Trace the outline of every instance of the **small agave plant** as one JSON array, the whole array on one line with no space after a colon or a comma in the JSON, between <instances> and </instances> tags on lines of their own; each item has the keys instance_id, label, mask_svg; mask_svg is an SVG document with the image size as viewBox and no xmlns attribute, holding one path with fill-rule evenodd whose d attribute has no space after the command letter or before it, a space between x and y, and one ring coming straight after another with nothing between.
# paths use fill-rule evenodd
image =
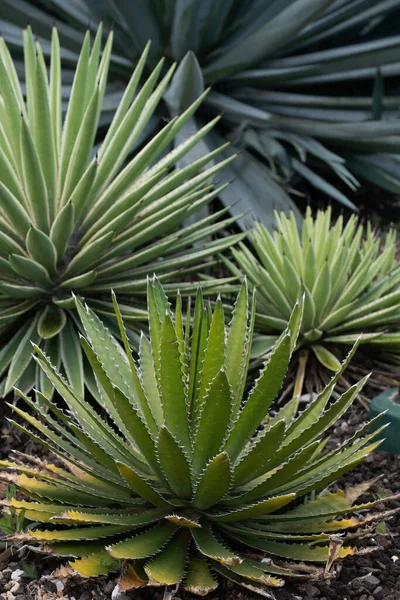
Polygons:
<instances>
[{"instance_id":1,"label":"small agave plant","mask_svg":"<svg viewBox=\"0 0 400 600\"><path fill-rule=\"evenodd\" d=\"M180 585L199 596L217 588L217 573L269 598L274 598L267 588L282 587L285 577L324 577L334 562L359 551L347 542L363 535L363 528L394 513L370 511L380 500L357 504L356 499L369 487L370 481L348 491L327 492L326 486L358 463L381 443L374 440L383 428L367 434L368 424L334 450L326 451L320 437L347 410L366 381L366 377L333 402L331 397L336 381L354 353L354 348L326 389L298 416L296 398L274 415L264 419L280 387L301 325L302 303L295 306L288 324L250 392L243 398L253 331L254 302L249 315L246 282L241 287L229 327L225 326L223 306L218 298L213 312L197 292L193 324L183 316L181 299L178 295L174 318L161 284L153 278L148 287L150 339L142 335L139 362L133 359L118 306L114 303L125 353L92 310L75 300L87 336L80 341L96 379L102 401L95 408L69 385L37 345L35 359L66 402L68 414L39 391L35 401L18 392L38 418L16 406L11 407L30 426L30 430L19 422L14 425L43 444L63 461L64 468L19 453L16 462L0 461L1 479L13 484L31 500L4 500L6 510L24 511L25 519L41 524L28 532L8 536L7 541L37 543L43 551L70 558L70 566L84 576L96 576L122 568L120 589L154 585Z\"/></svg>"},{"instance_id":2,"label":"small agave plant","mask_svg":"<svg viewBox=\"0 0 400 600\"><path fill-rule=\"evenodd\" d=\"M254 253L243 243L232 250L236 263L225 261L233 273L246 275L259 292L258 309L256 316L256 328L263 334L254 339L253 357L267 354L285 328L297 298L304 294L304 313L297 346L302 351L296 392L301 390L305 367L310 350L324 367L335 372L341 367L335 352L337 345L353 345L362 333L362 346L374 357L380 356L389 363L400 365L400 263L395 260L396 234L391 229L383 242L369 223L364 228L353 214L345 226L341 217L332 225L330 209L318 212L314 219L309 208L300 234L293 215L276 214L276 231L272 234L261 224L256 224L250 235Z\"/></svg>"},{"instance_id":3,"label":"small agave plant","mask_svg":"<svg viewBox=\"0 0 400 600\"><path fill-rule=\"evenodd\" d=\"M35 385L50 394L49 382L32 363L28 340L41 345L56 366L60 367L77 393L81 393L85 382L94 394L96 386L85 376L77 330L77 322L71 291L78 293L105 319L113 317L110 289L117 291L122 300L121 308L131 339L140 319L145 319L146 273L154 271L164 280L172 281L177 275L204 267L207 257L232 244L235 238L213 239L212 235L233 221L218 220L224 210L198 221L182 230L180 226L185 219L210 203L219 192L211 183L212 177L224 164L209 164L220 150L187 161L182 169L173 168L212 128L215 120L171 150L171 142L201 104L201 97L185 111L165 124L161 131L144 144L151 130L151 119L172 77L174 65L158 80L163 68L163 59L158 63L146 81L140 81L149 49L149 44L137 64L100 147L94 145L102 108L112 47L112 32L102 52L102 30L101 26L91 47L89 32L85 37L74 77L68 106L62 106L60 52L57 30L53 29L49 77L40 44L34 42L30 27L24 31L26 102L23 96L15 67L4 39L0 40L0 341L0 394L7 394L15 383L27 392ZM133 147L141 148L129 159ZM207 248L198 244L207 238Z\"/></svg>"}]
</instances>

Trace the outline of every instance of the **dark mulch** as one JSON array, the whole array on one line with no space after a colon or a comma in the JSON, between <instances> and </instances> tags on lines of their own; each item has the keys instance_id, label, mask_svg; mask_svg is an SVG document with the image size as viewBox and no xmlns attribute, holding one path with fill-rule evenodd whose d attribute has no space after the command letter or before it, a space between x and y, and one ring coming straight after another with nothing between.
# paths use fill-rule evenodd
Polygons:
<instances>
[{"instance_id":1,"label":"dark mulch","mask_svg":"<svg viewBox=\"0 0 400 600\"><path fill-rule=\"evenodd\" d=\"M277 600L305 600L313 597L319 600L400 600L400 515L387 522L388 534L377 536L367 542L377 550L371 554L348 559L336 567L337 575L331 583L317 582L301 584L287 583L284 588L274 593ZM110 599L117 582L116 576L101 577L94 580L87 580L77 577L64 578L62 572L55 578L50 577L54 570L63 565L62 561L25 550L19 554L7 556L0 552L0 600L101 600ZM381 475L378 487L390 494L400 493L400 458L381 452L377 452L365 460L363 464L341 479L340 486L349 486ZM7 458L12 448L36 455L45 456L45 451L21 433L4 425L2 432L2 446L0 450L0 458ZM368 416L363 407L357 402L343 420L339 422L331 433L330 444L335 444L351 435ZM261 597L229 583L220 583L219 588L209 596L210 600L244 600ZM162 589L150 588L126 593L125 599L150 600L161 600L163 596ZM14 580L16 570L24 568L23 561L36 569L36 579L24 579ZM180 591L176 598L187 599L194 597Z\"/></svg>"}]
</instances>

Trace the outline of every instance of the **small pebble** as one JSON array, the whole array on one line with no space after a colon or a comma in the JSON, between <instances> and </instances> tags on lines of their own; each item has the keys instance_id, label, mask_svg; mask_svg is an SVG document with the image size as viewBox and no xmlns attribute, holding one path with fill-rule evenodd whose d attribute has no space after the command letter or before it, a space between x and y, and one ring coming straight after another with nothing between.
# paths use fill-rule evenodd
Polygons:
<instances>
[{"instance_id":1,"label":"small pebble","mask_svg":"<svg viewBox=\"0 0 400 600\"><path fill-rule=\"evenodd\" d=\"M383 600L384 596L384 593L383 588L380 584L373 592L373 595L376 600Z\"/></svg>"}]
</instances>

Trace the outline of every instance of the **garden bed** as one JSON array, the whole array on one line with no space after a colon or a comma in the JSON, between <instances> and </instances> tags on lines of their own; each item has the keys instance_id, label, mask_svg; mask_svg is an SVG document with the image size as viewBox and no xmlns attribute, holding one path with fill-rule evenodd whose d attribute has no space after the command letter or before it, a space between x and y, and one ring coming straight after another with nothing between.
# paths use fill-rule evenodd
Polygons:
<instances>
[{"instance_id":1,"label":"garden bed","mask_svg":"<svg viewBox=\"0 0 400 600\"><path fill-rule=\"evenodd\" d=\"M288 583L280 590L273 592L277 600L305 600L313 597L319 600L399 600L400 593L400 514L386 522L387 532L367 540L372 553L348 559L336 566L337 577L329 583L315 582L299 584ZM21 555L0 557L0 600L101 600L110 599L119 579L114 575L89 580L76 576L65 576L66 572L62 568L66 561L47 557L25 550ZM393 456L383 452L376 452L355 469L339 480L338 484L342 488L382 476L373 489L374 494L385 492L388 496L400 493L400 456ZM17 430L5 425L2 432L3 445L0 451L0 458L8 458L12 448L48 459L42 448ZM329 444L333 446L351 435L367 419L367 413L357 401L347 414L333 427ZM216 591L209 596L210 600L245 600L259 596L230 583L222 582ZM127 592L124 598L140 600L162 600L163 589L145 588L138 591ZM15 580L17 570L27 568L34 579L23 578ZM174 598L195 598L184 592L179 592ZM390 507L400 506L399 502Z\"/></svg>"},{"instance_id":2,"label":"garden bed","mask_svg":"<svg viewBox=\"0 0 400 600\"><path fill-rule=\"evenodd\" d=\"M9 406L0 401L0 473L0 505L14 507L0 521L0 600L168 600L191 597L183 590L162 588L186 578L187 589L199 592L214 588L212 576L224 573L248 589L222 579L210 600L252 599L257 591L270 600L400 600L400 457L372 451L374 437L361 427L368 419L370 398L400 384L400 245L393 228L400 230L399 120L396 73L400 3L341 0L294 0L280 3L167 1L140 3L137 11L124 2L63 1L3 0L0 64L0 400L15 389L38 394L36 407L27 396L28 413L15 412L45 437L44 448L8 423ZM86 579L78 575L104 573L136 558L137 573L122 566L121 584L150 585L120 594L118 573ZM366 456L366 461L331 485L352 492L315 499L315 493ZM192 328L185 320L181 299L196 292L199 279L203 289L194 304ZM136 372L128 346L136 347L148 306L150 341L142 336ZM223 303L232 304L231 293L245 275L229 327L225 327ZM330 429L327 449L339 447L338 453L320 454L325 447L319 438L354 399L356 404ZM261 423L279 387L283 392L273 408L283 408L274 423ZM282 583L276 576L290 572L295 578L273 593L261 586ZM258 380L250 369L275 345ZM63 412L47 401L54 387L64 397ZM180 287L174 318L164 293ZM362 343L351 366L339 370L352 345ZM71 478L44 461L78 466ZM312 396L317 401L294 421L298 396L304 407ZM257 289L257 309L248 314L248 289ZM109 332L122 339L127 357L121 357ZM318 395L331 379L337 371L336 388ZM83 399L86 393L98 401L95 413ZM29 416L31 408L39 412L44 428ZM62 554L83 558L70 567ZM44 541L42 554L31 545L35 539ZM289 220L272 212L293 209ZM338 559L352 553L351 544L359 554L341 563ZM252 391L242 403L246 377ZM48 499L32 509L23 494L34 501ZM78 334L87 333L82 354ZM350 506L363 517L351 521ZM202 301L218 292L224 300ZM98 405L110 418L98 419ZM87 27L81 50L79 32ZM71 549L56 542L78 542ZM45 448L60 448L55 458Z\"/></svg>"}]
</instances>

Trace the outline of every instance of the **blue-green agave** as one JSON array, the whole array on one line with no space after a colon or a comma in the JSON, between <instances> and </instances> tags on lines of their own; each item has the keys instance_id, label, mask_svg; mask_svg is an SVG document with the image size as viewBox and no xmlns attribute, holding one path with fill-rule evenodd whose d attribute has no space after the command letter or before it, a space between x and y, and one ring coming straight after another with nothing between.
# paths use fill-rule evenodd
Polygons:
<instances>
[{"instance_id":1,"label":"blue-green agave","mask_svg":"<svg viewBox=\"0 0 400 600\"><path fill-rule=\"evenodd\" d=\"M217 587L217 573L269 598L287 577L326 577L335 561L358 553L351 541L396 509L379 512L372 510L383 499L359 503L358 499L371 485L369 481L345 491L330 492L326 487L380 445L376 439L384 427L369 433L367 424L339 446L327 451L321 437L352 404L368 376L333 401L334 385L354 354L354 347L332 381L305 410L298 415L296 397L276 413L268 413L282 383L301 325L303 303L297 303L286 327L250 392L244 395L255 313L254 302L249 310L246 282L240 289L229 326L225 325L223 305L218 298L213 309L203 301L200 289L196 296L193 324L183 313L179 295L174 316L162 286L155 278L148 283L149 339L142 334L138 362L132 356L118 305L114 304L125 352L91 309L77 300L77 309L86 334L80 341L92 369L101 399L93 406L64 379L38 345L35 360L64 399L68 412L38 391L35 401L18 391L31 410L11 406L20 419L14 425L43 444L64 462L64 468L19 453L17 462L0 461L0 479L14 484L28 499L2 501L6 509L24 513L24 518L37 524L28 532L9 536L6 541L36 543L46 552L69 558L71 567L84 576L97 576L122 568L121 588L151 585L177 585L202 596Z\"/></svg>"},{"instance_id":2,"label":"blue-green agave","mask_svg":"<svg viewBox=\"0 0 400 600\"><path fill-rule=\"evenodd\" d=\"M106 320L114 319L109 290L118 292L129 335L133 339L145 318L146 273L155 271L168 285L178 276L186 281L181 287L185 291L196 288L191 283L193 271L206 267L210 256L231 245L237 237L215 238L215 234L232 223L232 218L221 219L222 210L182 229L181 223L210 203L223 187L214 189L211 178L225 163L212 162L220 151L199 154L180 168L175 168L177 161L187 159L187 153L201 141L216 121L207 124L172 150L170 144L192 117L203 98L199 98L184 111L164 124L156 136L147 139L146 131L174 72L174 64L161 76L164 60L160 61L146 79L142 77L150 46L146 47L135 68L101 144L96 144L96 137L103 107L112 50L113 32L109 35L102 51L102 31L100 27L91 46L89 31L85 37L73 78L69 101L64 116L62 102L62 78L58 32L53 28L49 74L40 43L36 43L29 27L24 32L26 101L9 50L4 40L0 42L0 395L9 393L15 383L26 392L36 385L46 393L51 393L51 386L31 360L30 340L42 346L56 366L60 367L77 393L81 393L85 384L96 391L82 357L77 330L79 326L71 293L79 294ZM140 140L140 147L132 157L132 149Z\"/></svg>"},{"instance_id":3,"label":"blue-green agave","mask_svg":"<svg viewBox=\"0 0 400 600\"><path fill-rule=\"evenodd\" d=\"M115 24L115 49L111 62L113 84L107 92L103 123L109 120L119 99L121 81L126 80L150 38L153 42L146 66L151 71L165 53L168 64L177 61L182 64L151 125L158 129L166 114L174 115L212 83L213 89L194 118L182 134L201 126L210 116L223 112L224 118L216 130L203 140L211 149L222 140L233 139L242 150L238 159L224 172L226 180L234 180L233 185L220 194L221 199L237 213L249 211L268 226L273 222L273 208L284 210L294 208L289 192L300 178L332 198L354 208L357 180L370 182L394 193L400 193L399 150L400 122L398 118L399 95L395 80L400 74L399 47L400 6L398 0L146 0L73 0L2 0L0 30L17 51L21 46L20 27L29 22L43 39L49 39L54 16L58 19L64 46L63 62L67 79L80 46L80 31L102 20L108 25ZM332 176L336 182L344 181L341 190L331 184ZM251 220L247 213L240 221L246 226Z\"/></svg>"}]
</instances>

